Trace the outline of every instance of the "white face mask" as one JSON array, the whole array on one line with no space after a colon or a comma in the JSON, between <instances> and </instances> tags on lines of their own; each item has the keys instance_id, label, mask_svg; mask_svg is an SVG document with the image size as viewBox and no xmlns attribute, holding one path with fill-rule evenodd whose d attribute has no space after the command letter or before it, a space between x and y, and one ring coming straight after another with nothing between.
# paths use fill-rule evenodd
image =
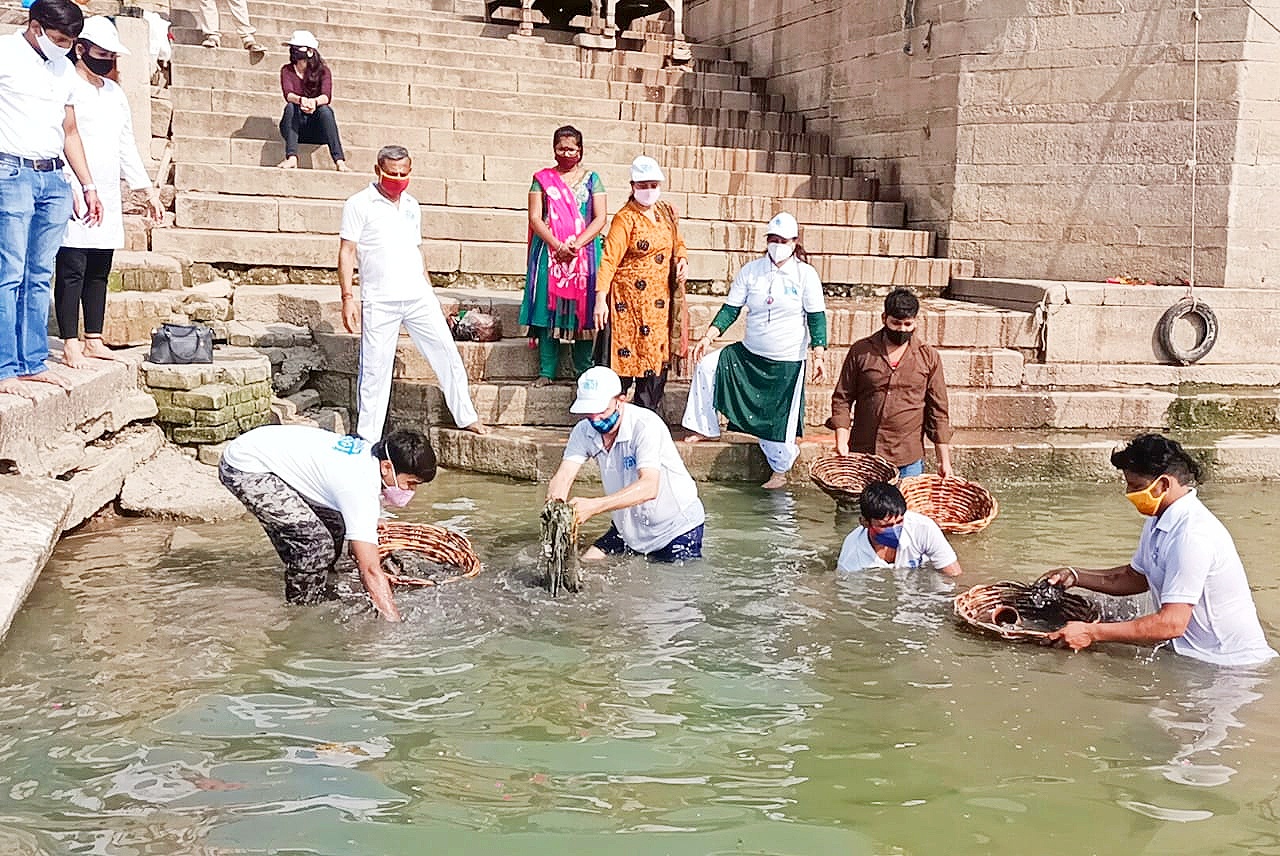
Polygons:
<instances>
[{"instance_id":1,"label":"white face mask","mask_svg":"<svg viewBox=\"0 0 1280 856\"><path fill-rule=\"evenodd\" d=\"M67 52L67 48L61 48L48 37L46 32L42 28L41 32L36 38L37 44L40 50L45 56L46 59L51 60L59 56L65 56Z\"/></svg>"},{"instance_id":2,"label":"white face mask","mask_svg":"<svg viewBox=\"0 0 1280 856\"><path fill-rule=\"evenodd\" d=\"M654 188L650 189L636 189L633 193L635 200L643 206L650 207L656 203L660 198L661 192L661 188Z\"/></svg>"},{"instance_id":3,"label":"white face mask","mask_svg":"<svg viewBox=\"0 0 1280 856\"><path fill-rule=\"evenodd\" d=\"M794 245L790 243L770 243L767 247L768 254L775 264L781 264L793 256L794 250Z\"/></svg>"}]
</instances>

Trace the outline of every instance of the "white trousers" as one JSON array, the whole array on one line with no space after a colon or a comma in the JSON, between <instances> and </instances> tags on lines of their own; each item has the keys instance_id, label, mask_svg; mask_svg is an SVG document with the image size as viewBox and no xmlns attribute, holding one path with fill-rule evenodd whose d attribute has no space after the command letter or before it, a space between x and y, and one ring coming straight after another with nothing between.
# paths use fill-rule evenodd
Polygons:
<instances>
[{"instance_id":1,"label":"white trousers","mask_svg":"<svg viewBox=\"0 0 1280 856\"><path fill-rule=\"evenodd\" d=\"M220 24L217 0L199 0L197 15L202 32L207 36L220 34ZM236 24L236 33L243 40L255 34L255 29L251 26L248 11L247 0L225 0L228 10Z\"/></svg>"},{"instance_id":2,"label":"white trousers","mask_svg":"<svg viewBox=\"0 0 1280 856\"><path fill-rule=\"evenodd\" d=\"M698 361L690 386L690 391L682 421L683 427L707 437L719 437L721 433L719 418L714 406L717 370L721 351L715 350L707 354ZM801 452L795 439L798 431L804 376L802 367L800 376L792 395L787 430L788 441L784 442L759 439L759 444L772 471L779 474L789 472Z\"/></svg>"},{"instance_id":3,"label":"white trousers","mask_svg":"<svg viewBox=\"0 0 1280 856\"><path fill-rule=\"evenodd\" d=\"M406 301L366 302L362 304L360 367L358 383L359 408L357 430L362 437L372 442L381 439L388 408L399 333L402 323L420 353L426 358L435 374L456 426L464 428L478 421L478 416L470 397L466 371L439 302L433 292L429 291L418 299Z\"/></svg>"}]
</instances>

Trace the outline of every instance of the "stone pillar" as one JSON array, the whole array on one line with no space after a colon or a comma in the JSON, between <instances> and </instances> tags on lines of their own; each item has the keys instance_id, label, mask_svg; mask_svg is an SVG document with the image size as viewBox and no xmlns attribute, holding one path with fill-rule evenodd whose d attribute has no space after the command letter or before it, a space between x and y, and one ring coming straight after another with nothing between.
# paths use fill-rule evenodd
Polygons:
<instances>
[{"instance_id":1,"label":"stone pillar","mask_svg":"<svg viewBox=\"0 0 1280 856\"><path fill-rule=\"evenodd\" d=\"M152 66L149 49L149 35L147 23L141 18L118 16L114 20L122 42L130 52L129 56L121 56L118 61L120 84L124 90L130 106L135 139L144 162L152 173L156 165L151 158L152 125L151 112L151 80Z\"/></svg>"}]
</instances>

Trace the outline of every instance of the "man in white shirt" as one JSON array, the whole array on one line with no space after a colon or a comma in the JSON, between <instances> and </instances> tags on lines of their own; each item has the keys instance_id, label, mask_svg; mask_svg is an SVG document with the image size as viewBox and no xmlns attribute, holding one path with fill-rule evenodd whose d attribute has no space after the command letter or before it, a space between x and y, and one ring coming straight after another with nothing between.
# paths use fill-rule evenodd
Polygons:
<instances>
[{"instance_id":1,"label":"man in white shirt","mask_svg":"<svg viewBox=\"0 0 1280 856\"><path fill-rule=\"evenodd\" d=\"M285 566L284 581L286 602L311 605L332 597L326 581L340 554L345 539L358 566L361 581L379 614L390 621L401 619L391 593L392 578L381 569L378 551L379 494L391 506L402 507L410 501L417 486L435 479L437 463L434 451L426 437L415 430L398 430L375 444L357 436L336 434L319 428L281 425L256 428L229 442L219 464L220 481L258 518Z\"/></svg>"},{"instance_id":2,"label":"man in white shirt","mask_svg":"<svg viewBox=\"0 0 1280 856\"><path fill-rule=\"evenodd\" d=\"M1175 652L1218 665L1237 666L1257 664L1278 656L1265 640L1242 563L1229 532L1201 502L1192 486L1201 480L1200 468L1178 443L1158 434L1141 435L1111 456L1111 462L1125 477L1128 498L1147 519L1136 552L1128 565L1098 570L1063 568L1048 572L1040 579L1065 587L1075 586L1119 596L1150 592L1154 613L1130 621L1107 623L1070 622L1050 637L1078 651L1102 640L1157 646L1170 641Z\"/></svg>"},{"instance_id":3,"label":"man in white shirt","mask_svg":"<svg viewBox=\"0 0 1280 856\"><path fill-rule=\"evenodd\" d=\"M101 221L102 207L87 164L73 109L73 88L76 72L66 56L83 27L83 12L70 0L37 0L30 8L26 29L0 38L0 311L0 393L30 395L22 381L40 381L69 388L69 382L48 370L48 318L54 260L73 211L92 226ZM83 207L76 204L62 168L68 163L83 187Z\"/></svg>"},{"instance_id":4,"label":"man in white shirt","mask_svg":"<svg viewBox=\"0 0 1280 856\"><path fill-rule=\"evenodd\" d=\"M956 555L936 522L926 516L907 510L905 499L897 487L886 483L874 482L865 487L860 497L860 526L853 530L844 542L837 566L837 571L853 571L879 567L916 568L927 567L935 569L947 576L957 576L963 572Z\"/></svg>"},{"instance_id":5,"label":"man in white shirt","mask_svg":"<svg viewBox=\"0 0 1280 856\"><path fill-rule=\"evenodd\" d=\"M466 372L439 302L427 278L421 252L422 238L420 203L407 192L412 166L408 151L401 146L386 146L378 152L375 182L346 201L342 217L338 266L344 327L351 333L361 331L357 432L368 440L377 440L382 434L389 402L397 341L402 323L434 371L456 426L480 435L490 431L480 420L470 397ZM360 274L360 306L354 299L354 273L358 263Z\"/></svg>"},{"instance_id":6,"label":"man in white shirt","mask_svg":"<svg viewBox=\"0 0 1280 856\"><path fill-rule=\"evenodd\" d=\"M661 562L678 562L701 557L705 513L694 482L684 465L664 421L650 410L628 403L622 394L620 377L608 367L593 367L580 376L571 412L587 416L573 428L561 463L548 488L547 499L568 501L575 507L579 524L601 513L610 512L613 520L609 531L584 553L583 559L598 559L608 554L638 553ZM597 460L605 494L600 498L568 497L577 474L588 458Z\"/></svg>"}]
</instances>

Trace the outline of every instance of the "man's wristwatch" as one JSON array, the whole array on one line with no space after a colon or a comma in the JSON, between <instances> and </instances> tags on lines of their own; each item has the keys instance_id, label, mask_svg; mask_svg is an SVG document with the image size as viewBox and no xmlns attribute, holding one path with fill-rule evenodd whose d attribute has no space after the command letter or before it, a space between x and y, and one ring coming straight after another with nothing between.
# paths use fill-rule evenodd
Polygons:
<instances>
[{"instance_id":1,"label":"man's wristwatch","mask_svg":"<svg viewBox=\"0 0 1280 856\"><path fill-rule=\"evenodd\" d=\"M91 183L89 184L82 185L82 191L86 193L89 192L96 192L96 185Z\"/></svg>"}]
</instances>

